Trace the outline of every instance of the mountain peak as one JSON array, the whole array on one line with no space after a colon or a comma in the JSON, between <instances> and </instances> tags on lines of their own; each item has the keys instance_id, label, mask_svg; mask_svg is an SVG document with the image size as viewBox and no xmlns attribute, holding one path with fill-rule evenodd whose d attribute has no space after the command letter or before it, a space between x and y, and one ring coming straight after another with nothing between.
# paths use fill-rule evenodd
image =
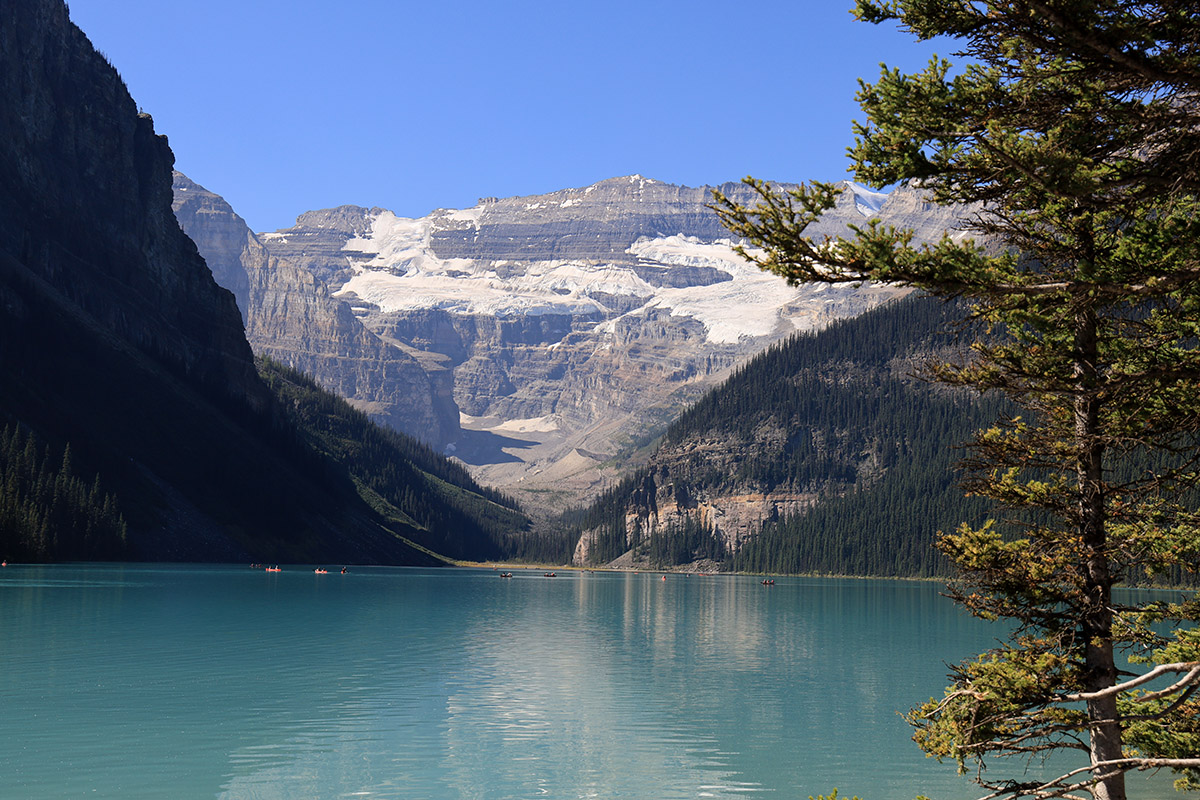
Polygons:
<instances>
[{"instance_id":1,"label":"mountain peak","mask_svg":"<svg viewBox=\"0 0 1200 800\"><path fill-rule=\"evenodd\" d=\"M329 208L307 211L298 216L295 226L266 234L260 234L260 238L276 238L294 232L298 229L325 229L359 235L370 230L373 220L386 210L378 207L368 208L355 205L343 205Z\"/></svg>"},{"instance_id":2,"label":"mountain peak","mask_svg":"<svg viewBox=\"0 0 1200 800\"><path fill-rule=\"evenodd\" d=\"M618 176L600 181L592 185L599 186L638 184L644 185L651 184L670 185L644 176L640 174L636 173L630 175Z\"/></svg>"},{"instance_id":3,"label":"mountain peak","mask_svg":"<svg viewBox=\"0 0 1200 800\"><path fill-rule=\"evenodd\" d=\"M865 217L872 217L878 215L884 203L888 200L890 193L872 189L862 184L849 180L840 182L853 194L857 211Z\"/></svg>"}]
</instances>

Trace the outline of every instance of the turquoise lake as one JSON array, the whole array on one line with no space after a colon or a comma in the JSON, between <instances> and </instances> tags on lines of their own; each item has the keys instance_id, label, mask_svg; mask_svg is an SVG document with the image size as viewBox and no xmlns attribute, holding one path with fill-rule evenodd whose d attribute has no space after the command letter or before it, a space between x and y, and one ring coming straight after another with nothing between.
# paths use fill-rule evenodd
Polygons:
<instances>
[{"instance_id":1,"label":"turquoise lake","mask_svg":"<svg viewBox=\"0 0 1200 800\"><path fill-rule=\"evenodd\" d=\"M275 574L240 566L97 565L36 567L9 565L0 574L0 798L685 798L806 797L834 789L869 800L972 798L984 794L947 765L923 758L899 712L943 690L947 663L989 646L1000 631L961 614L934 583L780 578L770 588L751 577L564 572L518 571L508 580L494 571L354 568L346 575L290 566ZM1133 798L1182 798L1161 775L1130 790Z\"/></svg>"}]
</instances>

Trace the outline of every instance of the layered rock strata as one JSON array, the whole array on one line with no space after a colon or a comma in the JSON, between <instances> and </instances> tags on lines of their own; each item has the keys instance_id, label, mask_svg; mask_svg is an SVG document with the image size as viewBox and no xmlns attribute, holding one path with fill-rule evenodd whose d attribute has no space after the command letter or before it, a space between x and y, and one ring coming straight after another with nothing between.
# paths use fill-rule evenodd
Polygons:
<instances>
[{"instance_id":1,"label":"layered rock strata","mask_svg":"<svg viewBox=\"0 0 1200 800\"><path fill-rule=\"evenodd\" d=\"M348 399L376 421L440 447L458 437L459 428L458 411L453 402L449 373L432 362L422 366L416 359L368 331L347 304L332 297L322 278L294 263L273 258L225 200L176 171L173 183L173 210L183 230L191 237L208 263L217 281L235 294L245 322L246 336L255 351L314 376L326 388Z\"/></svg>"},{"instance_id":2,"label":"layered rock strata","mask_svg":"<svg viewBox=\"0 0 1200 800\"><path fill-rule=\"evenodd\" d=\"M453 372L453 396L466 431L447 448L473 466L479 479L521 493L523 499L549 509L571 503L616 472L677 413L747 357L796 331L818 329L835 319L854 316L902 292L893 286L789 287L777 277L761 273L741 259L711 208L711 187L677 187L634 175L540 196L482 200L472 209L436 211L420 219L402 219L383 209L348 206L305 213L294 227L258 236L271 255L316 277L380 339L418 358L426 367ZM902 190L885 196L848 183L838 205L814 229L815 234L846 232L846 226L874 216L894 225L917 228L919 239L934 239L955 225L954 212L923 204L919 193ZM749 188L729 183L720 190L740 202L753 201Z\"/></svg>"}]
</instances>

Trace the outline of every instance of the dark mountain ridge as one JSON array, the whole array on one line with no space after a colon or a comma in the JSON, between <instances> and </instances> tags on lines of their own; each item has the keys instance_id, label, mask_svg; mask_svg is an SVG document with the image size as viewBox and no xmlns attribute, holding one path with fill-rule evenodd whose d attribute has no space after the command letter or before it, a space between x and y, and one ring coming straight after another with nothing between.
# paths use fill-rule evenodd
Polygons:
<instances>
[{"instance_id":1,"label":"dark mountain ridge","mask_svg":"<svg viewBox=\"0 0 1200 800\"><path fill-rule=\"evenodd\" d=\"M0 124L5 132L0 169L0 249L89 318L125 342L211 390L259 405L265 400L231 295L217 286L191 241L181 234L171 215L170 169L174 160L165 138L155 134L150 116L138 112L117 73L68 19L65 4L48 0L18 0L4 5L0 38L0 97Z\"/></svg>"},{"instance_id":2,"label":"dark mountain ridge","mask_svg":"<svg viewBox=\"0 0 1200 800\"><path fill-rule=\"evenodd\" d=\"M8 439L44 456L1 464L6 490L31 482L12 473L31 469L66 487L96 483L95 502L117 503L127 537L101 547L104 557L146 560L259 560L418 564L441 562L407 537L423 535L420 523L367 502L357 477L331 454L318 450L257 372L233 295L220 287L172 213L172 152L147 115L139 114L118 74L70 21L62 0L17 0L0 5L0 232L0 420ZM55 560L94 554L45 537L31 544L5 517L0 518L0 555ZM70 468L61 482L45 464L70 451ZM0 511L38 503L13 504L6 493Z\"/></svg>"}]
</instances>

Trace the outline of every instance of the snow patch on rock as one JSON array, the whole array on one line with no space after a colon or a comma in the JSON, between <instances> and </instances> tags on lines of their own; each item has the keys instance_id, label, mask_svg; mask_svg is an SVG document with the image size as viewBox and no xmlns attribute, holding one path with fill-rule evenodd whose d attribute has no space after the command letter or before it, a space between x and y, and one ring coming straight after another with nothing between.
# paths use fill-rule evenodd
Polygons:
<instances>
[{"instance_id":1,"label":"snow patch on rock","mask_svg":"<svg viewBox=\"0 0 1200 800\"><path fill-rule=\"evenodd\" d=\"M437 257L430 246L430 234L439 219L478 222L479 208L463 212L447 212L420 219L403 218L385 210L374 216L369 232L347 241L343 250L349 253L353 274L336 296L369 304L385 312L435 308L458 313L503 316L557 314L608 316L612 314L598 298L614 295L647 298L647 303L629 314L658 309L695 319L704 324L709 342L734 344L743 337L769 336L782 322L794 327L793 319L782 310L799 298L800 292L778 277L761 271L738 256L730 240L706 242L692 236L676 235L640 239L627 250L640 265L663 268L685 267L714 268L732 277L706 286L653 286L628 265L564 260L490 263ZM613 331L614 319L599 323L596 332Z\"/></svg>"},{"instance_id":2,"label":"snow patch on rock","mask_svg":"<svg viewBox=\"0 0 1200 800\"><path fill-rule=\"evenodd\" d=\"M878 215L883 205L889 197L889 193L873 190L865 186L852 181L846 181L847 189L854 194L856 210L865 217L869 218Z\"/></svg>"}]
</instances>

